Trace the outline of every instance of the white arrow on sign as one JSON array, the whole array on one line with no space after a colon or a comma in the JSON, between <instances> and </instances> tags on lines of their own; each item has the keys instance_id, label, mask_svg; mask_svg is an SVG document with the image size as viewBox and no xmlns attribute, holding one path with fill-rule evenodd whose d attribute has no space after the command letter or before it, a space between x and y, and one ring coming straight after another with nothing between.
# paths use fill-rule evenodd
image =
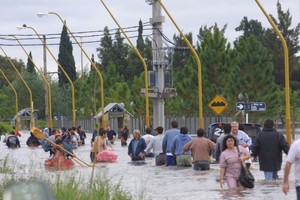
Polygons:
<instances>
[{"instance_id":1,"label":"white arrow on sign","mask_svg":"<svg viewBox=\"0 0 300 200\"><path fill-rule=\"evenodd\" d=\"M238 104L237 107L239 110L243 110L244 106L243 104Z\"/></svg>"}]
</instances>

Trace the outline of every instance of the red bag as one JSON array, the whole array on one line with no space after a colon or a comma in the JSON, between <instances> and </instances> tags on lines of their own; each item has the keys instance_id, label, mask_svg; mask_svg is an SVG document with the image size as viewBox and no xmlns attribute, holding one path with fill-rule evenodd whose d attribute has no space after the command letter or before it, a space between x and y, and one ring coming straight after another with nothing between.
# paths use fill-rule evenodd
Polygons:
<instances>
[{"instance_id":1,"label":"red bag","mask_svg":"<svg viewBox=\"0 0 300 200\"><path fill-rule=\"evenodd\" d=\"M107 150L102 150L104 151L99 152L96 157L97 157L97 162L115 162L117 159L118 155L112 152Z\"/></svg>"},{"instance_id":2,"label":"red bag","mask_svg":"<svg viewBox=\"0 0 300 200\"><path fill-rule=\"evenodd\" d=\"M50 171L52 171L69 170L74 168L74 164L73 161L66 158L62 155L60 151L57 151L55 155L51 158L46 160L45 163L45 168Z\"/></svg>"}]
</instances>

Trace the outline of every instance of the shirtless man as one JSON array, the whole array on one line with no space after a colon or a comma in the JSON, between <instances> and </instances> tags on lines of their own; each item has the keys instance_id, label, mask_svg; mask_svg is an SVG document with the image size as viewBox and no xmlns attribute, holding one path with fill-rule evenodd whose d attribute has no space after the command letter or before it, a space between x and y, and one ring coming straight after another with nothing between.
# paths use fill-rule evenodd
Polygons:
<instances>
[{"instance_id":1,"label":"shirtless man","mask_svg":"<svg viewBox=\"0 0 300 200\"><path fill-rule=\"evenodd\" d=\"M105 129L101 128L99 130L99 136L96 136L96 137L93 144L91 149L90 156L91 162L95 162L96 161L95 158L96 160L96 155L100 152L107 149L107 148L106 144L105 139L107 136L107 131Z\"/></svg>"}]
</instances>

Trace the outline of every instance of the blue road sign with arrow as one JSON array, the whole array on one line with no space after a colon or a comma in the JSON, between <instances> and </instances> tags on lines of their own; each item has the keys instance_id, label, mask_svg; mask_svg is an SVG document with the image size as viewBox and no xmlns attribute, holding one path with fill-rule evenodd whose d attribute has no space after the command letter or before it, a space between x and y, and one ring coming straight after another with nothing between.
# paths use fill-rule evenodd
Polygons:
<instances>
[{"instance_id":1,"label":"blue road sign with arrow","mask_svg":"<svg viewBox=\"0 0 300 200\"><path fill-rule=\"evenodd\" d=\"M236 110L239 111L245 111L243 110L250 111L266 111L266 102L247 102L249 103L243 102L237 102L236 105Z\"/></svg>"}]
</instances>

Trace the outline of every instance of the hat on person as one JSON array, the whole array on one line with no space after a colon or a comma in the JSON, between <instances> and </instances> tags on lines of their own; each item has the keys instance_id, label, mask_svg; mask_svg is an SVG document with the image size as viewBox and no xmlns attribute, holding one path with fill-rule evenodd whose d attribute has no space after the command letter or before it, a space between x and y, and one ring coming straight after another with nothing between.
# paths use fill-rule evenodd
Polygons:
<instances>
[{"instance_id":1,"label":"hat on person","mask_svg":"<svg viewBox=\"0 0 300 200\"><path fill-rule=\"evenodd\" d=\"M50 133L49 132L49 127L48 129L47 127L43 129L43 133L46 134Z\"/></svg>"}]
</instances>

